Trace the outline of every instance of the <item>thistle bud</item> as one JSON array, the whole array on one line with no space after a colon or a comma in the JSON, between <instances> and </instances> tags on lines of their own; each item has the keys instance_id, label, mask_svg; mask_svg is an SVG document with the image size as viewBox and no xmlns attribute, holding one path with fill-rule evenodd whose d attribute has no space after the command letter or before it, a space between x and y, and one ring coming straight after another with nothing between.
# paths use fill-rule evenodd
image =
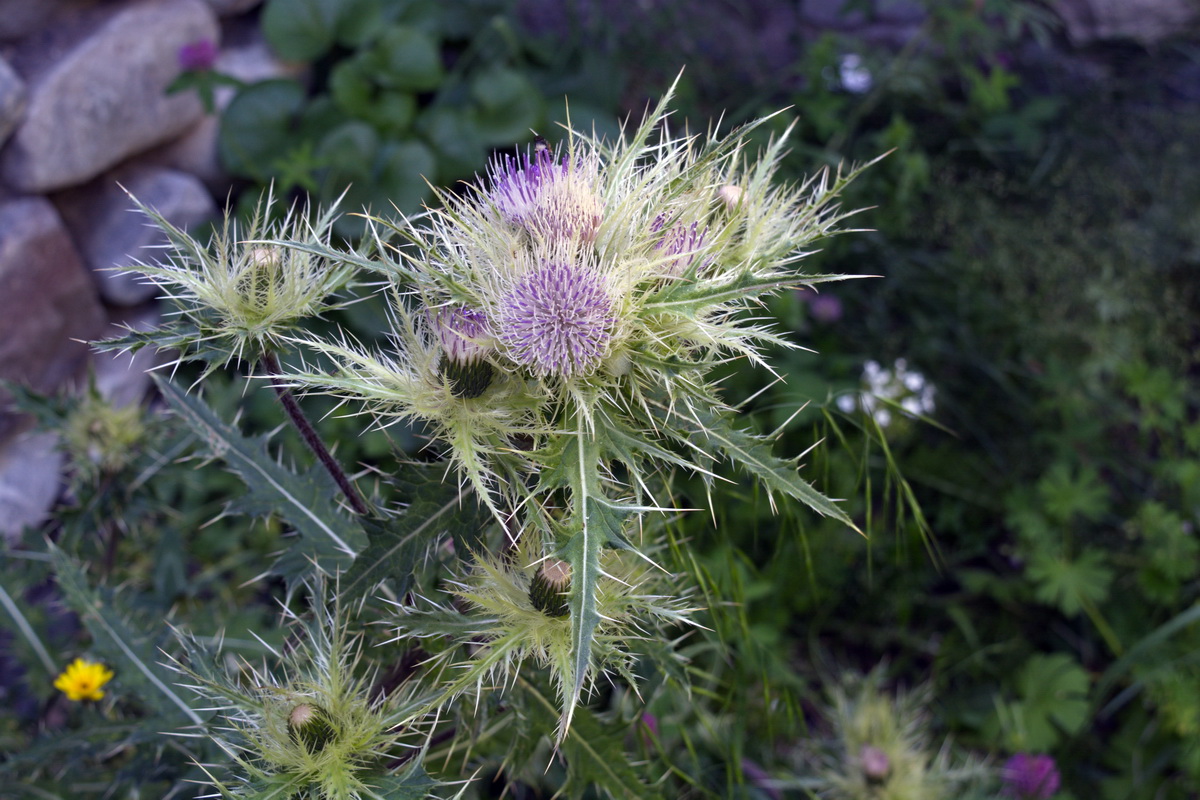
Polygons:
<instances>
[{"instance_id":1,"label":"thistle bud","mask_svg":"<svg viewBox=\"0 0 1200 800\"><path fill-rule=\"evenodd\" d=\"M725 206L726 210L731 212L736 210L742 201L744 193L740 187L732 185L725 185L720 188L717 193L719 198Z\"/></svg>"},{"instance_id":2,"label":"thistle bud","mask_svg":"<svg viewBox=\"0 0 1200 800\"><path fill-rule=\"evenodd\" d=\"M310 753L314 754L322 751L334 737L334 732L329 722L327 713L319 706L309 703L301 703L291 710L287 722L290 736L295 743L303 743Z\"/></svg>"},{"instance_id":3,"label":"thistle bud","mask_svg":"<svg viewBox=\"0 0 1200 800\"><path fill-rule=\"evenodd\" d=\"M882 749L869 745L865 745L860 749L859 758L863 772L869 783L874 784L881 784L886 782L891 773L891 765L889 757Z\"/></svg>"},{"instance_id":4,"label":"thistle bud","mask_svg":"<svg viewBox=\"0 0 1200 800\"><path fill-rule=\"evenodd\" d=\"M438 365L439 374L444 376L453 395L467 400L481 396L491 383L494 373L493 367L484 357L489 348L485 342L489 339L487 320L484 314L477 310L461 306L441 309L431 315L433 326L443 352Z\"/></svg>"},{"instance_id":5,"label":"thistle bud","mask_svg":"<svg viewBox=\"0 0 1200 800\"><path fill-rule=\"evenodd\" d=\"M541 565L530 582L529 597L533 607L550 617L565 617L570 612L566 595L570 588L571 569L569 563L556 559L549 559Z\"/></svg>"}]
</instances>

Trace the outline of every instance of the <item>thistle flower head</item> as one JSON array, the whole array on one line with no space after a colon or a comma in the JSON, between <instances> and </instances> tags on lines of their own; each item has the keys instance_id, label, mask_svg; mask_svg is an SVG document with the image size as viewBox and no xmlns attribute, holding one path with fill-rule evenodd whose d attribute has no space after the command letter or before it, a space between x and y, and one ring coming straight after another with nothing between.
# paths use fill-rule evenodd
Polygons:
<instances>
[{"instance_id":1,"label":"thistle flower head","mask_svg":"<svg viewBox=\"0 0 1200 800\"><path fill-rule=\"evenodd\" d=\"M542 557L537 535L525 533L510 558L483 556L453 588L452 593L470 607L468 611L406 607L397 619L402 633L435 640L449 628L455 630L454 644L482 644L467 662L455 660L456 649L446 649L437 658L445 667L447 697L482 687L486 682L510 683L526 661L547 669L565 700L574 681L572 627L565 605L575 590L569 564L551 555ZM663 627L679 623L689 624L692 611L672 590L670 577L630 553L607 551L602 557L603 576L598 591L599 623L587 679L589 683L601 672L614 671L636 684L630 669L639 638L652 637Z\"/></svg>"},{"instance_id":2,"label":"thistle flower head","mask_svg":"<svg viewBox=\"0 0 1200 800\"><path fill-rule=\"evenodd\" d=\"M539 376L571 377L591 372L603 358L615 324L614 307L603 275L584 264L567 261L546 261L535 265L513 282L508 292L501 297L497 306L496 323L498 336L510 358Z\"/></svg>"},{"instance_id":3,"label":"thistle flower head","mask_svg":"<svg viewBox=\"0 0 1200 800\"><path fill-rule=\"evenodd\" d=\"M671 277L679 277L692 270L693 266L700 267L704 263L696 258L704 251L708 231L698 222L676 222L664 231L661 239L655 244L655 248L664 260L661 272ZM660 230L663 224L661 218L655 221Z\"/></svg>"},{"instance_id":4,"label":"thistle flower head","mask_svg":"<svg viewBox=\"0 0 1200 800\"><path fill-rule=\"evenodd\" d=\"M327 244L334 219L332 210L312 222L306 210L292 209L278 222L269 221L275 200L269 192L260 202L249 225L242 227L227 213L223 226L207 246L137 201L138 207L166 232L173 246L169 257L159 264L136 264L124 269L145 274L177 306L176 319L167 325L177 330L177 345L210 361L253 360L278 347L299 322L340 305L334 294L346 285L356 270L355 266L312 255L306 248ZM270 240L285 240L289 245L275 244Z\"/></svg>"},{"instance_id":5,"label":"thistle flower head","mask_svg":"<svg viewBox=\"0 0 1200 800\"><path fill-rule=\"evenodd\" d=\"M934 748L924 704L929 700L928 688L913 692L886 692L882 684L882 669L877 669L866 676L852 676L830 690L830 705L827 715L831 724L834 741L825 761L822 778L830 789L829 796L846 800L868 797L883 800L932 800L960 796L954 789L986 781L988 772L976 763L952 765L949 747Z\"/></svg>"},{"instance_id":6,"label":"thistle flower head","mask_svg":"<svg viewBox=\"0 0 1200 800\"><path fill-rule=\"evenodd\" d=\"M494 162L489 172L491 190L486 195L504 221L514 225L541 239L594 241L602 217L602 201L597 191L597 163L591 159L573 159L569 156L556 157L544 140L540 140L533 154L506 156Z\"/></svg>"},{"instance_id":7,"label":"thistle flower head","mask_svg":"<svg viewBox=\"0 0 1200 800\"><path fill-rule=\"evenodd\" d=\"M116 473L131 463L136 457L147 431L142 409L137 404L120 407L110 403L92 387L71 411L64 424L62 434L63 445L73 463L78 477L86 481L102 475Z\"/></svg>"},{"instance_id":8,"label":"thistle flower head","mask_svg":"<svg viewBox=\"0 0 1200 800\"><path fill-rule=\"evenodd\" d=\"M105 693L101 688L114 677L114 673L102 664L88 661L77 657L54 681L54 687L60 690L73 702L90 701L97 701L103 698Z\"/></svg>"},{"instance_id":9,"label":"thistle flower head","mask_svg":"<svg viewBox=\"0 0 1200 800\"><path fill-rule=\"evenodd\" d=\"M283 796L301 796L333 800L358 800L374 796L379 787L395 779L392 770L398 756L419 746L402 742L401 726L410 730L419 721L393 709L388 697L371 696L372 675L359 669L360 646L346 631L347 620L341 618L335 603L331 610L320 600L314 604L316 618L293 621L300 627L299 646L285 654L271 651L277 663L274 669L242 662L239 676L214 667L212 657L189 639L183 642L192 655L190 665L172 665L191 680L190 688L215 704L227 725L208 732L233 761L232 777L210 776L224 797L241 796L222 781L244 783L249 791L271 789Z\"/></svg>"},{"instance_id":10,"label":"thistle flower head","mask_svg":"<svg viewBox=\"0 0 1200 800\"><path fill-rule=\"evenodd\" d=\"M481 310L459 305L440 308L430 312L431 324L444 353L449 360L459 364L469 364L477 362L491 349L489 342L491 335L486 315Z\"/></svg>"}]
</instances>

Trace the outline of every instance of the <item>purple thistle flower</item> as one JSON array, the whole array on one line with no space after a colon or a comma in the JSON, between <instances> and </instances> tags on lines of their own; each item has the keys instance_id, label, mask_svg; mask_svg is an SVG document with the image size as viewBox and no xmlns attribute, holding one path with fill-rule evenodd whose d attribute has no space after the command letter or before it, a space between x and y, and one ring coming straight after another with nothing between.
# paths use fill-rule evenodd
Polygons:
<instances>
[{"instance_id":1,"label":"purple thistle flower","mask_svg":"<svg viewBox=\"0 0 1200 800\"><path fill-rule=\"evenodd\" d=\"M1023 800L1045 800L1052 797L1060 788L1060 777L1054 759L1048 755L1034 755L1019 753L1010 758L1002 769L1002 778L1005 784L1005 795Z\"/></svg>"},{"instance_id":2,"label":"purple thistle flower","mask_svg":"<svg viewBox=\"0 0 1200 800\"><path fill-rule=\"evenodd\" d=\"M449 359L460 364L473 363L479 360L488 348L483 342L491 336L486 316L482 311L464 306L450 306L440 308L430 313L432 325L444 352Z\"/></svg>"},{"instance_id":3,"label":"purple thistle flower","mask_svg":"<svg viewBox=\"0 0 1200 800\"><path fill-rule=\"evenodd\" d=\"M508 348L512 358L541 376L556 375L567 377L584 373L595 367L603 355L615 322L612 307L603 276L592 270L570 263L545 262L517 280L501 302L497 317L498 337Z\"/></svg>"},{"instance_id":4,"label":"purple thistle flower","mask_svg":"<svg viewBox=\"0 0 1200 800\"><path fill-rule=\"evenodd\" d=\"M493 376L492 365L482 358L489 348L485 341L491 337L486 315L481 311L464 306L448 306L429 312L431 322L443 352L439 365L439 371L455 396L468 399L481 396L491 383Z\"/></svg>"},{"instance_id":5,"label":"purple thistle flower","mask_svg":"<svg viewBox=\"0 0 1200 800\"><path fill-rule=\"evenodd\" d=\"M206 71L212 69L215 64L218 54L218 47L212 39L198 39L182 46L178 52L178 61L182 69L186 71Z\"/></svg>"},{"instance_id":6,"label":"purple thistle flower","mask_svg":"<svg viewBox=\"0 0 1200 800\"><path fill-rule=\"evenodd\" d=\"M691 269L706 241L707 228L700 228L699 223L693 222L689 225L677 223L667 230L654 248L669 259L662 264L662 272L673 277L678 277L687 273ZM664 224L661 216L652 223L652 230L658 231Z\"/></svg>"},{"instance_id":7,"label":"purple thistle flower","mask_svg":"<svg viewBox=\"0 0 1200 800\"><path fill-rule=\"evenodd\" d=\"M601 218L601 204L580 164L571 164L568 157L556 158L543 141L539 141L532 157L528 155L513 157L507 156L494 164L491 173L492 190L490 197L503 219L541 237L554 240L578 239L589 242L594 240Z\"/></svg>"}]
</instances>

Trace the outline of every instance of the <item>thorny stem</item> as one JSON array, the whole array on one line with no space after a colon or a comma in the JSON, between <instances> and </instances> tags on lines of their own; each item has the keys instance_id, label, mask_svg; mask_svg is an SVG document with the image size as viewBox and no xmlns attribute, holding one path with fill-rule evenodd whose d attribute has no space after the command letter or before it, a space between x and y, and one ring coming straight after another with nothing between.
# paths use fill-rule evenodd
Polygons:
<instances>
[{"instance_id":1,"label":"thorny stem","mask_svg":"<svg viewBox=\"0 0 1200 800\"><path fill-rule=\"evenodd\" d=\"M274 353L266 352L262 355L260 362L271 378L272 385L287 415L307 445L334 480L354 510L360 515L366 516L370 513L370 509L340 465L330 452L288 388L279 381L278 377L281 373L278 361Z\"/></svg>"}]
</instances>

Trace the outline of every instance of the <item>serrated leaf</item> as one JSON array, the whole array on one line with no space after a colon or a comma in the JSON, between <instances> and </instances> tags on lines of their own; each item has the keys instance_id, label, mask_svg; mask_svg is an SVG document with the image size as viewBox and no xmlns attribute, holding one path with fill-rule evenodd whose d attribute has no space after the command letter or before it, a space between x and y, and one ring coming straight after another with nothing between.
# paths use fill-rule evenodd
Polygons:
<instances>
[{"instance_id":1,"label":"serrated leaf","mask_svg":"<svg viewBox=\"0 0 1200 800\"><path fill-rule=\"evenodd\" d=\"M628 730L624 724L603 722L587 708L580 708L576 714L571 736L559 743L559 751L567 766L567 780L561 791L569 796L581 796L589 789L600 789L613 798L658 798L661 794L641 780L631 765L630 758L622 746ZM550 698L530 683L521 681L534 702L529 704L529 709L545 720L533 729L544 729L553 718L555 708Z\"/></svg>"},{"instance_id":2,"label":"serrated leaf","mask_svg":"<svg viewBox=\"0 0 1200 800\"><path fill-rule=\"evenodd\" d=\"M1057 742L1058 734L1055 725L1070 735L1077 732L1088 719L1088 694L1090 680L1086 671L1071 657L1061 653L1047 655L1034 655L1026 663L1018 676L1018 688L1022 696L1021 713L1025 736L1024 746L1033 750L1048 750Z\"/></svg>"},{"instance_id":3,"label":"serrated leaf","mask_svg":"<svg viewBox=\"0 0 1200 800\"><path fill-rule=\"evenodd\" d=\"M481 532L488 522L475 511L476 504L469 491L441 480L445 469L435 465L425 466L409 465L397 477L396 482L411 499L409 506L397 518L368 524L369 546L360 553L354 564L343 576L340 583L340 596L344 600L362 597L385 579L391 578L397 583L393 588L396 596L403 596L410 588L417 561L436 539L448 529L457 536L463 530Z\"/></svg>"},{"instance_id":4,"label":"serrated leaf","mask_svg":"<svg viewBox=\"0 0 1200 800\"><path fill-rule=\"evenodd\" d=\"M303 544L292 551L330 574L348 567L354 556L367 546L367 538L361 524L338 512L332 498L334 489L327 476L314 467L301 476L290 471L267 455L265 437L250 439L223 423L201 400L187 395L168 381L156 375L154 379L165 400L202 440L214 456L222 458L246 483L249 493L244 500L248 506L261 512L276 511L301 534Z\"/></svg>"},{"instance_id":5,"label":"serrated leaf","mask_svg":"<svg viewBox=\"0 0 1200 800\"><path fill-rule=\"evenodd\" d=\"M1037 552L1030 559L1026 574L1036 585L1035 595L1039 601L1056 606L1067 616L1076 616L1087 604L1100 604L1107 598L1114 572L1106 565L1103 551L1084 550L1074 561L1056 557L1044 551Z\"/></svg>"},{"instance_id":6,"label":"serrated leaf","mask_svg":"<svg viewBox=\"0 0 1200 800\"><path fill-rule=\"evenodd\" d=\"M698 439L706 439L714 445L736 465L758 478L769 490L776 491L800 501L819 514L833 518L857 531L857 527L841 508L799 476L795 462L774 456L767 439L736 427L731 416L705 410L696 410L694 420L683 419L684 425L691 421L697 426L693 432Z\"/></svg>"},{"instance_id":7,"label":"serrated leaf","mask_svg":"<svg viewBox=\"0 0 1200 800\"><path fill-rule=\"evenodd\" d=\"M90 586L81 567L52 543L50 547L58 584L67 602L77 613L92 634L94 647L109 660L123 687L131 693L140 687L144 690L136 695L164 715L177 718L182 717L192 724L199 725L204 721L175 691L170 673L157 663L158 653L147 634L133 630L116 612L111 595L104 597Z\"/></svg>"}]
</instances>

